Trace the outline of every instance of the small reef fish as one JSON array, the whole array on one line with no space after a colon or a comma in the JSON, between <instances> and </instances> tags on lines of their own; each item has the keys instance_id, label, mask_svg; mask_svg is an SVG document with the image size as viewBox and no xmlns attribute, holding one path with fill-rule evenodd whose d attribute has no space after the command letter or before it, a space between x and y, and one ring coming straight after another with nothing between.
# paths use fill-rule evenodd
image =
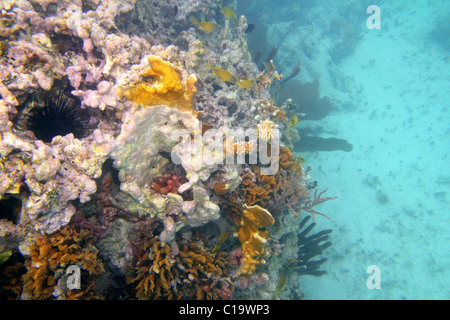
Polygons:
<instances>
[{"instance_id":1,"label":"small reef fish","mask_svg":"<svg viewBox=\"0 0 450 320\"><path fill-rule=\"evenodd\" d=\"M234 79L235 79L234 75L227 70L220 67L214 67L213 70L213 74L218 77L221 81L230 82L234 83L235 82Z\"/></svg>"},{"instance_id":2,"label":"small reef fish","mask_svg":"<svg viewBox=\"0 0 450 320\"><path fill-rule=\"evenodd\" d=\"M212 250L211 253L215 253L220 247L228 238L230 233L228 229L224 230L220 236L220 237L217 243Z\"/></svg>"},{"instance_id":3,"label":"small reef fish","mask_svg":"<svg viewBox=\"0 0 450 320\"><path fill-rule=\"evenodd\" d=\"M227 7L223 7L223 6L219 4L220 10L221 8L220 12L227 18L234 21L236 20L236 16L234 11L231 8Z\"/></svg>"},{"instance_id":4,"label":"small reef fish","mask_svg":"<svg viewBox=\"0 0 450 320\"><path fill-rule=\"evenodd\" d=\"M284 273L280 273L278 278L277 287L275 293L276 294L277 294L282 291L282 290L285 286L287 282L287 277Z\"/></svg>"},{"instance_id":5,"label":"small reef fish","mask_svg":"<svg viewBox=\"0 0 450 320\"><path fill-rule=\"evenodd\" d=\"M262 50L260 48L254 55L253 59L255 64L258 64L259 60L260 59L262 54Z\"/></svg>"},{"instance_id":6,"label":"small reef fish","mask_svg":"<svg viewBox=\"0 0 450 320\"><path fill-rule=\"evenodd\" d=\"M239 87L244 89L248 89L252 88L255 84L255 80L247 79L241 80L243 79L238 79L236 82L236 83Z\"/></svg>"},{"instance_id":7,"label":"small reef fish","mask_svg":"<svg viewBox=\"0 0 450 320\"><path fill-rule=\"evenodd\" d=\"M193 24L198 26L199 29L207 33L210 33L216 30L217 30L218 26L215 22L209 21L203 21L205 20L199 21L195 18L193 20Z\"/></svg>"},{"instance_id":8,"label":"small reef fish","mask_svg":"<svg viewBox=\"0 0 450 320\"><path fill-rule=\"evenodd\" d=\"M283 79L280 83L283 84L297 75L300 71L301 70L300 66L300 62L299 60L289 76L284 78Z\"/></svg>"},{"instance_id":9,"label":"small reef fish","mask_svg":"<svg viewBox=\"0 0 450 320\"><path fill-rule=\"evenodd\" d=\"M247 33L247 34L251 32L255 29L255 25L253 24L248 24L247 29L246 27L245 33Z\"/></svg>"},{"instance_id":10,"label":"small reef fish","mask_svg":"<svg viewBox=\"0 0 450 320\"><path fill-rule=\"evenodd\" d=\"M298 122L298 120L299 120L297 115L293 115L289 120L287 126L290 128L294 127Z\"/></svg>"},{"instance_id":11,"label":"small reef fish","mask_svg":"<svg viewBox=\"0 0 450 320\"><path fill-rule=\"evenodd\" d=\"M240 79L234 76L232 73L225 69L217 66L215 67L210 64L206 65L213 70L212 74L219 78L222 81L229 83L233 83L244 89L248 89L252 88L255 84L255 80L249 79Z\"/></svg>"}]
</instances>

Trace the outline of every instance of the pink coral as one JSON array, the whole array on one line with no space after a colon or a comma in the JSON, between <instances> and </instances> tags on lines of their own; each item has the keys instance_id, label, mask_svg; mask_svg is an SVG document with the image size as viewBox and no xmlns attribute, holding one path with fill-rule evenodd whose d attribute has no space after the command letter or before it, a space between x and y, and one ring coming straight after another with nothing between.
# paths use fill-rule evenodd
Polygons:
<instances>
[{"instance_id":1,"label":"pink coral","mask_svg":"<svg viewBox=\"0 0 450 320\"><path fill-rule=\"evenodd\" d=\"M80 90L71 91L73 95L83 98L82 106L85 106L94 108L98 108L101 110L105 110L106 107L116 107L117 103L116 88L112 86L111 82L105 81L100 81L97 86L97 90L88 90L84 91Z\"/></svg>"}]
</instances>

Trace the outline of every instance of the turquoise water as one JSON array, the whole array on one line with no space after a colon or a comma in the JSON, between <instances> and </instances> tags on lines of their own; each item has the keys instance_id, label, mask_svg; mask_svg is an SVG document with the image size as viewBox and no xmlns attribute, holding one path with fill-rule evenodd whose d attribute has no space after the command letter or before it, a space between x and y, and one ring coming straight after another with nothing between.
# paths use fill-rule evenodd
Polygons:
<instances>
[{"instance_id":1,"label":"turquoise water","mask_svg":"<svg viewBox=\"0 0 450 320\"><path fill-rule=\"evenodd\" d=\"M300 277L300 284L308 299L450 299L449 210L450 167L449 162L450 133L449 128L450 68L449 63L450 33L450 1L254 1L244 0L238 2L238 14L244 14L256 28L249 35L249 47L254 53L261 49L263 57L274 46L279 47L273 62L286 77L300 59L302 71L290 81L310 82L316 79L320 80L320 94L329 98L334 109L322 119L300 121L297 128L306 128L323 138L333 137L346 140L354 146L351 152L337 151L301 152L312 169L309 175L331 194L340 198L321 205L321 211L327 213L333 220L318 219L318 228L333 228L333 245L326 253L328 274L320 278L305 276ZM380 7L380 29L369 29L367 21L371 15L365 11L372 3ZM379 289L368 289L367 280L373 273L367 273L367 268L372 265L379 266Z\"/></svg>"}]
</instances>

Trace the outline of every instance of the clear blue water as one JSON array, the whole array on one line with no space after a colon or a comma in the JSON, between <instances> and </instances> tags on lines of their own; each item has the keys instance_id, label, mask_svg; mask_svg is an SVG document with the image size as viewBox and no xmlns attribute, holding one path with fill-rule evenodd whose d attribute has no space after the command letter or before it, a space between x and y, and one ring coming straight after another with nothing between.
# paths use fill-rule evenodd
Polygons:
<instances>
[{"instance_id":1,"label":"clear blue water","mask_svg":"<svg viewBox=\"0 0 450 320\"><path fill-rule=\"evenodd\" d=\"M288 1L238 0L238 14L244 14L256 28L248 35L249 47L254 53L261 49L263 57L275 46L279 47L273 62L286 77L300 59L301 71L293 80L304 83L319 79L321 95L329 97L334 109L323 119L299 121L298 129L308 128L322 138L334 137L346 140L354 146L351 152L337 151L302 152L312 168L310 175L331 193L340 197L321 205L321 210L333 217L331 221L318 218L318 228L333 228L333 246L327 250L327 275L319 278L304 276L300 277L300 284L308 299L450 299L449 213L450 161L449 157L450 137L449 122L450 78L449 52L450 44L450 1ZM374 12L367 14L367 8L375 3L380 9L380 29L368 28L368 20ZM370 278L369 283L379 279L380 289L368 287L368 278L377 274L377 279ZM368 272L368 266L378 266L379 273Z\"/></svg>"}]
</instances>

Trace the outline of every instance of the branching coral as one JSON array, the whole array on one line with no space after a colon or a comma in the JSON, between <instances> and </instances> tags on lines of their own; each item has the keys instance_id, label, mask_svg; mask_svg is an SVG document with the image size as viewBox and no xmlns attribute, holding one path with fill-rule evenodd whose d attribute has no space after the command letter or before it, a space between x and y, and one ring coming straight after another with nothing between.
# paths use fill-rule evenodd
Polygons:
<instances>
[{"instance_id":1,"label":"branching coral","mask_svg":"<svg viewBox=\"0 0 450 320\"><path fill-rule=\"evenodd\" d=\"M196 111L192 104L192 98L196 91L195 83L197 79L195 75L191 75L182 83L181 79L174 66L169 62L162 60L159 56L151 55L147 57L150 67L141 74L142 79L141 83L133 84L130 86L119 90L118 94L136 103L146 106L152 106L162 104L177 108L180 110L196 115Z\"/></svg>"},{"instance_id":2,"label":"branching coral","mask_svg":"<svg viewBox=\"0 0 450 320\"><path fill-rule=\"evenodd\" d=\"M323 198L321 197L323 193L324 193L329 189L326 189L321 192L317 195L317 189L316 189L314 194L314 198L311 200L310 198L300 209L308 212L311 214L314 224L315 222L315 214L321 215L327 218L327 219L331 219L328 216L313 209L313 207L319 204L329 200L335 199L338 197L327 197Z\"/></svg>"},{"instance_id":3,"label":"branching coral","mask_svg":"<svg viewBox=\"0 0 450 320\"><path fill-rule=\"evenodd\" d=\"M267 99L258 102L258 113L257 117L264 119L269 117L270 118L274 118L275 121L287 121L286 115L286 111L279 107L275 106L273 100Z\"/></svg>"},{"instance_id":4,"label":"branching coral","mask_svg":"<svg viewBox=\"0 0 450 320\"><path fill-rule=\"evenodd\" d=\"M22 298L27 299L48 299L52 295L61 275L65 273L65 268L70 265L76 265L88 272L92 281L94 276L104 271L103 263L97 257L98 252L92 244L93 238L89 237L89 233L85 230L78 232L70 227L66 227L47 237L43 236L37 236L34 245L30 246L30 255L26 263L28 270L23 277L24 284L23 289Z\"/></svg>"},{"instance_id":5,"label":"branching coral","mask_svg":"<svg viewBox=\"0 0 450 320\"><path fill-rule=\"evenodd\" d=\"M145 242L141 252L143 253L134 270L136 274L129 277L128 282L136 285L136 297L142 299L229 299L234 289L233 285L228 278L229 259L226 252L219 252L215 254L211 254L198 244L188 240L178 241L181 244L177 255L173 253L170 246L164 245L156 238L152 238Z\"/></svg>"},{"instance_id":6,"label":"branching coral","mask_svg":"<svg viewBox=\"0 0 450 320\"><path fill-rule=\"evenodd\" d=\"M258 86L265 88L269 88L271 84L274 80L280 80L283 76L279 74L278 73L275 69L275 67L272 60L269 61L269 66L267 72L263 71L257 76L256 81Z\"/></svg>"},{"instance_id":7,"label":"branching coral","mask_svg":"<svg viewBox=\"0 0 450 320\"><path fill-rule=\"evenodd\" d=\"M279 171L274 175L261 175L261 168L257 165L252 166L250 170L245 171L242 175L242 181L238 189L234 192L226 196L226 205L230 207L238 215L242 204L238 205L240 201L250 206L254 205L258 205L265 208L271 207L276 209L274 213L281 213L280 207L284 205L283 199L293 198L306 199L304 185L303 169L301 165L301 159L296 159L288 148L284 147L280 147L279 158Z\"/></svg>"}]
</instances>

